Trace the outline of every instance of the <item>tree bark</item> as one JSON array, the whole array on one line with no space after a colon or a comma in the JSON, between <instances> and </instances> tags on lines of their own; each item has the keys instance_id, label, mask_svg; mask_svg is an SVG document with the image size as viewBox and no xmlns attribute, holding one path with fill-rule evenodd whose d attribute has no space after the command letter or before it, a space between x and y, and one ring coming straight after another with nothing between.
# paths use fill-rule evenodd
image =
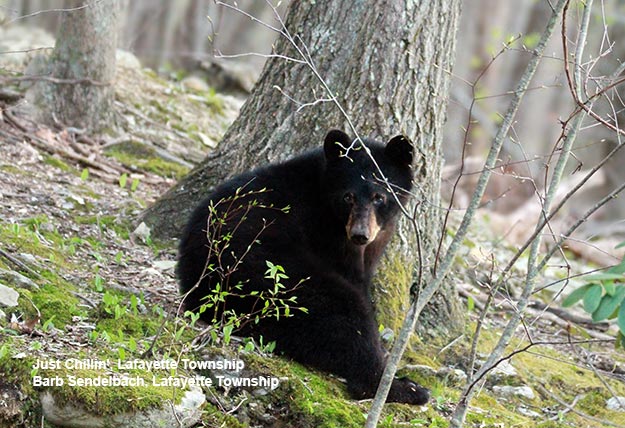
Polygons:
<instances>
[{"instance_id":1,"label":"tree bark","mask_svg":"<svg viewBox=\"0 0 625 428\"><path fill-rule=\"evenodd\" d=\"M291 3L285 26L306 48L316 68L345 110L359 135L385 140L401 132L411 138L420 154L415 165L416 197L422 239L424 269L431 267L440 233L441 210L439 200L442 134L459 14L459 0L437 0L416 3L391 0L358 1L340 0L317 2L296 0ZM309 67L303 64L272 57L267 63L251 96L215 151L143 214L142 219L151 227L154 238L163 239L177 237L190 211L219 181L260 164L283 160L300 151L321 145L328 128L341 128L353 134L338 108L332 102L319 102L303 108L300 103L310 103L329 97ZM381 269L382 283L376 296L382 323L392 327L399 325L407 303L412 267L417 259L414 232L402 223L399 235ZM450 285L424 315L425 325L430 325L447 334L459 328L461 323L456 294ZM302 59L283 36L276 42L275 53Z\"/></svg>"},{"instance_id":2,"label":"tree bark","mask_svg":"<svg viewBox=\"0 0 625 428\"><path fill-rule=\"evenodd\" d=\"M48 61L34 73L45 77L40 81L31 87L28 94L28 99L35 108L38 118L42 121L49 124L61 123L65 125L92 130L100 130L110 122L114 95L115 59L118 32L117 23L119 12L118 0L88 1L84 0L71 3L75 9L63 13L54 50Z\"/></svg>"}]
</instances>

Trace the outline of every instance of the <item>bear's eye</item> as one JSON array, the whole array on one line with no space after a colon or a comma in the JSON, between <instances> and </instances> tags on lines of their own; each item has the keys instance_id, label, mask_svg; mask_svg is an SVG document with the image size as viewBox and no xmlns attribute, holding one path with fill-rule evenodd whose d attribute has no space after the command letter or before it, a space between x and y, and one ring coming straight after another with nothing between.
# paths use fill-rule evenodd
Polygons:
<instances>
[{"instance_id":1,"label":"bear's eye","mask_svg":"<svg viewBox=\"0 0 625 428\"><path fill-rule=\"evenodd\" d=\"M384 195L377 193L373 196L373 204L376 205L382 205L385 203L386 199Z\"/></svg>"},{"instance_id":2,"label":"bear's eye","mask_svg":"<svg viewBox=\"0 0 625 428\"><path fill-rule=\"evenodd\" d=\"M351 193L346 193L343 197L343 199L346 203L351 204L355 203L354 202L354 195Z\"/></svg>"}]
</instances>

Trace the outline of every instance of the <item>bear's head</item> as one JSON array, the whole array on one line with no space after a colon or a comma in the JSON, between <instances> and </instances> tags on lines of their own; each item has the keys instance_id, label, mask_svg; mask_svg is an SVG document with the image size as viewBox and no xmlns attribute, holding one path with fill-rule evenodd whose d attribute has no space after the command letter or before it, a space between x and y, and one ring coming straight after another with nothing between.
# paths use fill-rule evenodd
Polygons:
<instances>
[{"instance_id":1,"label":"bear's head","mask_svg":"<svg viewBox=\"0 0 625 428\"><path fill-rule=\"evenodd\" d=\"M326 136L324 146L326 165L323 183L325 194L335 216L344 226L347 239L353 244L359 246L369 245L384 231L393 230L400 208L397 202L404 203L412 186L412 177L413 145L406 137L399 135L389 140L386 145L370 140L364 140L364 147L357 143L352 147L352 139L342 131L332 130Z\"/></svg>"}]
</instances>

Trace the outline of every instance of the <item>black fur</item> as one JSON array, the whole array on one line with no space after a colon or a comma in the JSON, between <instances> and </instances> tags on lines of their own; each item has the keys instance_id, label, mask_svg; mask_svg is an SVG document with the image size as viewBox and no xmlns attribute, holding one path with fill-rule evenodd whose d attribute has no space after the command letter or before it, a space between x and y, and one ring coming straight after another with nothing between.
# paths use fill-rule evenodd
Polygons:
<instances>
[{"instance_id":1,"label":"black fur","mask_svg":"<svg viewBox=\"0 0 625 428\"><path fill-rule=\"evenodd\" d=\"M289 278L283 281L290 293L286 297L297 296L296 306L307 308L308 314L292 309L293 316L277 320L272 317L262 318L259 323L248 322L239 334L263 337L264 341L276 341L277 351L299 362L340 376L347 380L348 390L354 398L366 398L374 395L384 367L385 353L380 341L372 304L369 296L372 276L396 224L399 208L392 196L379 181L380 175L363 149L350 151L347 157L342 156L352 140L341 131L330 131L322 148L312 150L283 163L270 165L240 175L220 185L193 213L181 240L178 267L181 293L189 293L184 306L194 311L204 302L203 298L219 283L222 288L233 290L238 283L244 293L271 288L272 282L264 277L267 261L283 266ZM397 189L411 190L412 145L404 137L394 137L387 146L370 140L365 142L383 173ZM388 401L422 404L428 400L428 391L407 378L394 380ZM238 313L251 313L258 309L256 298L231 298L226 301L226 309L233 309ZM219 256L208 250L217 237L228 233L232 234L227 247ZM210 204L216 205L218 216L226 219L222 226L207 227ZM201 317L210 322L215 312L208 309ZM227 273L244 253L241 262L233 272ZM202 278L207 262L211 265L210 273ZM241 195L232 202L232 196L238 188ZM407 193L399 191L401 202L405 201ZM252 200L259 202L255 207L248 209ZM279 209L287 206L291 207L288 214ZM299 287L295 287L301 279L306 279Z\"/></svg>"}]
</instances>

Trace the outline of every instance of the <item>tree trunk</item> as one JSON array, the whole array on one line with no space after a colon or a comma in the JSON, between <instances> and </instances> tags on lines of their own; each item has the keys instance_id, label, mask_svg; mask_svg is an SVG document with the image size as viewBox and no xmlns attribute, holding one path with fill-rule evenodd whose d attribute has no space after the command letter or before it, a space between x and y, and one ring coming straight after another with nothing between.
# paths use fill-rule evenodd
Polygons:
<instances>
[{"instance_id":1,"label":"tree trunk","mask_svg":"<svg viewBox=\"0 0 625 428\"><path fill-rule=\"evenodd\" d=\"M384 140L401 132L411 138L420 152L415 169L419 220L423 241L424 269L431 267L440 232L439 186L441 161L441 141L459 13L459 0L437 0L416 3L387 0L364 1L340 0L313 2L294 0L290 6L286 26L311 56L318 72L346 111L359 135ZM332 102L320 102L304 107L300 103L309 103L329 97L309 67L303 64L273 57L268 61L254 90L237 119L227 132L218 149L144 213L143 220L152 227L153 236L162 239L178 236L189 213L211 188L226 178L257 165L286 159L295 153L321 144L328 128L341 128L352 134L344 117ZM384 284L379 284L378 309L383 324L395 328L400 322L406 307L413 266L417 258L414 232L402 223L398 240L393 245L380 272ZM461 324L456 295L450 285L422 317L432 327L446 326L445 333L456 330ZM302 59L283 36L276 43L275 53Z\"/></svg>"},{"instance_id":2,"label":"tree trunk","mask_svg":"<svg viewBox=\"0 0 625 428\"><path fill-rule=\"evenodd\" d=\"M59 122L65 125L93 130L103 129L110 121L114 96L115 59L117 40L117 22L119 11L118 0L103 0L95 2L83 0L72 3L76 9L63 13L54 51L45 65L34 73L50 78L39 82L29 89L28 99L36 109L37 117L45 123L53 124Z\"/></svg>"}]
</instances>

